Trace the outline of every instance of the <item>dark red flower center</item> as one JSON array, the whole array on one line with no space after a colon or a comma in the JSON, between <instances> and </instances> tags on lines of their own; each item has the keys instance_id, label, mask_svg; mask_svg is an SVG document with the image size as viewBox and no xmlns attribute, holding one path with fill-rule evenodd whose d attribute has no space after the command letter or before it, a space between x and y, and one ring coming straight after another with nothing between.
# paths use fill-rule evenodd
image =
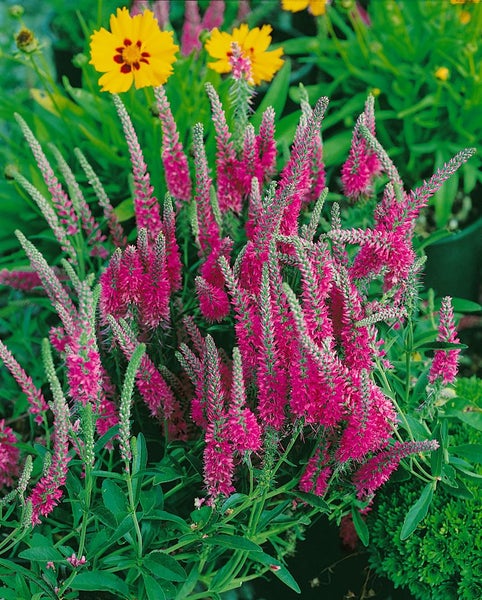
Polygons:
<instances>
[{"instance_id":1,"label":"dark red flower center","mask_svg":"<svg viewBox=\"0 0 482 600\"><path fill-rule=\"evenodd\" d=\"M129 39L127 38L123 40L123 45L116 48L116 53L113 58L114 62L121 65L120 71L125 74L129 73L133 70L139 70L142 63L149 64L150 53L142 51L142 43L139 39L135 44Z\"/></svg>"}]
</instances>

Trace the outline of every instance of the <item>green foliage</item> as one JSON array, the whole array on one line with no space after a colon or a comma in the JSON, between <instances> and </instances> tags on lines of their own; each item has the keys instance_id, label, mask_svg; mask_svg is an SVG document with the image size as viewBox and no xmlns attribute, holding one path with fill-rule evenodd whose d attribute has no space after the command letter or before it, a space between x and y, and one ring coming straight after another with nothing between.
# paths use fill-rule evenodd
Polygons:
<instances>
[{"instance_id":1,"label":"green foliage","mask_svg":"<svg viewBox=\"0 0 482 600\"><path fill-rule=\"evenodd\" d=\"M323 94L329 95L334 112L325 122L324 132L329 132L332 144L336 141L341 154L334 165L336 178L351 141L340 132L338 140L335 135L352 115L361 113L368 92L374 93L377 101L377 134L382 144L399 166L402 179L410 188L419 184L447 161L457 148L473 146L480 148L482 144L482 125L479 117L482 106L480 27L482 22L482 5L474 3L455 5L447 0L402 0L381 2L372 0L367 3L367 20L352 3L347 11L342 1L334 2L316 22L317 32L312 36L306 36L306 22L297 32L297 36L282 43L285 53L297 61L298 69L311 65L310 82L305 84L311 100ZM481 183L480 157L463 167L458 175L445 184L433 199L433 217L438 228L446 226L454 219L463 221L474 208L473 204L477 199L474 191ZM291 35L299 17L279 19L278 26ZM296 102L299 97L298 88L291 88L290 95Z\"/></svg>"},{"instance_id":2,"label":"green foliage","mask_svg":"<svg viewBox=\"0 0 482 600\"><path fill-rule=\"evenodd\" d=\"M466 469L473 469L471 476L466 476L464 485L471 496L457 497L462 488L442 484L433 496L427 515L409 538L403 535L404 521L408 512L423 495L423 487L416 479L388 485L378 494L374 507L368 518L370 533L370 563L376 572L392 580L396 587L407 587L417 600L471 600L482 596L482 584L480 578L482 567L482 509L480 501L480 490L481 478L480 456L470 453L467 459L476 457L478 465L465 462ZM482 431L465 425L452 413L450 418L449 437L451 442L460 445L450 448L453 453L462 447L475 449L482 441ZM467 412L482 410L482 380L473 377L469 379L460 378L456 384L457 400L449 401L449 405L463 399ZM459 460L452 456L451 465L461 467Z\"/></svg>"}]
</instances>

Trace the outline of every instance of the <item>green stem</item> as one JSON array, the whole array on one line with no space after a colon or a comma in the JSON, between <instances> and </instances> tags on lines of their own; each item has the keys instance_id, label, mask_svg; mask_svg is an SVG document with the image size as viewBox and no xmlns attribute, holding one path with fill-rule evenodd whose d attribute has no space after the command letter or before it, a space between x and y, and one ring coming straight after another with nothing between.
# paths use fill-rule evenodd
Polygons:
<instances>
[{"instance_id":1,"label":"green stem","mask_svg":"<svg viewBox=\"0 0 482 600\"><path fill-rule=\"evenodd\" d=\"M143 543L142 536L139 524L136 513L136 508L135 504L132 484L132 480L129 469L128 465L126 463L126 480L128 492L129 505L136 533L137 541L137 557L140 562L143 554Z\"/></svg>"}]
</instances>

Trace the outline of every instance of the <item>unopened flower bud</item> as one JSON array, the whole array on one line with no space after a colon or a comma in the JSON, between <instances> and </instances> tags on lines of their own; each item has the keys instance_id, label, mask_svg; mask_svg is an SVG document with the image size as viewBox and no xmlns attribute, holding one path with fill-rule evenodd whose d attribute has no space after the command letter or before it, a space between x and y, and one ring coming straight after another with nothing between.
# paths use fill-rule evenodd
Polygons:
<instances>
[{"instance_id":1,"label":"unopened flower bud","mask_svg":"<svg viewBox=\"0 0 482 600\"><path fill-rule=\"evenodd\" d=\"M81 68L87 65L89 61L89 59L87 55L83 53L76 53L72 59L72 65L77 68Z\"/></svg>"},{"instance_id":2,"label":"unopened flower bud","mask_svg":"<svg viewBox=\"0 0 482 600\"><path fill-rule=\"evenodd\" d=\"M5 179L9 180L13 180L15 179L15 175L18 171L17 167L15 165L11 164L7 164L4 169L4 175Z\"/></svg>"},{"instance_id":3,"label":"unopened flower bud","mask_svg":"<svg viewBox=\"0 0 482 600\"><path fill-rule=\"evenodd\" d=\"M39 47L39 43L33 32L30 29L23 27L17 34L15 38L15 42L19 50L25 53L30 54L36 51Z\"/></svg>"},{"instance_id":4,"label":"unopened flower bud","mask_svg":"<svg viewBox=\"0 0 482 600\"><path fill-rule=\"evenodd\" d=\"M9 7L8 11L10 16L14 18L18 18L22 17L25 11L24 12L24 7L20 5L13 5Z\"/></svg>"},{"instance_id":5,"label":"unopened flower bud","mask_svg":"<svg viewBox=\"0 0 482 600\"><path fill-rule=\"evenodd\" d=\"M338 1L337 5L342 9L348 11L350 11L355 8L356 3L355 0L338 0Z\"/></svg>"}]
</instances>

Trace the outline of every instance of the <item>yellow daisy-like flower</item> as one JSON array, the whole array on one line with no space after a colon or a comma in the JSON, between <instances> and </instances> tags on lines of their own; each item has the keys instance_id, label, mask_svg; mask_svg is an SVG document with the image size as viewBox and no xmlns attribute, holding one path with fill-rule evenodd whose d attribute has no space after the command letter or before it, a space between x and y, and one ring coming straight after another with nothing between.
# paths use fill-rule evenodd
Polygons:
<instances>
[{"instance_id":1,"label":"yellow daisy-like flower","mask_svg":"<svg viewBox=\"0 0 482 600\"><path fill-rule=\"evenodd\" d=\"M142 14L131 17L127 8L117 8L117 14L110 17L110 31L103 28L93 33L90 42L91 58L90 62L97 71L104 73L98 82L102 87L101 91L116 93L127 91L134 82L136 89L148 86L158 86L164 84L172 73L172 65L175 61L175 55L179 48L173 41L173 32L162 32L156 19L151 11L147 10Z\"/></svg>"},{"instance_id":2,"label":"yellow daisy-like flower","mask_svg":"<svg viewBox=\"0 0 482 600\"><path fill-rule=\"evenodd\" d=\"M250 65L249 83L258 85L263 81L269 82L285 62L281 57L283 52L282 47L272 51L266 51L271 42L271 34L272 29L270 25L263 25L261 28L257 27L250 30L246 24L241 24L239 28L234 28L232 35L221 31L216 28L212 30L210 38L205 45L205 49L212 58L219 59L215 62L209 63L209 67L219 73L230 73L233 68L233 43L238 46L244 59Z\"/></svg>"},{"instance_id":3,"label":"yellow daisy-like flower","mask_svg":"<svg viewBox=\"0 0 482 600\"><path fill-rule=\"evenodd\" d=\"M281 0L282 8L291 12L298 12L307 8L312 15L317 16L325 14L326 10L327 0Z\"/></svg>"}]
</instances>

